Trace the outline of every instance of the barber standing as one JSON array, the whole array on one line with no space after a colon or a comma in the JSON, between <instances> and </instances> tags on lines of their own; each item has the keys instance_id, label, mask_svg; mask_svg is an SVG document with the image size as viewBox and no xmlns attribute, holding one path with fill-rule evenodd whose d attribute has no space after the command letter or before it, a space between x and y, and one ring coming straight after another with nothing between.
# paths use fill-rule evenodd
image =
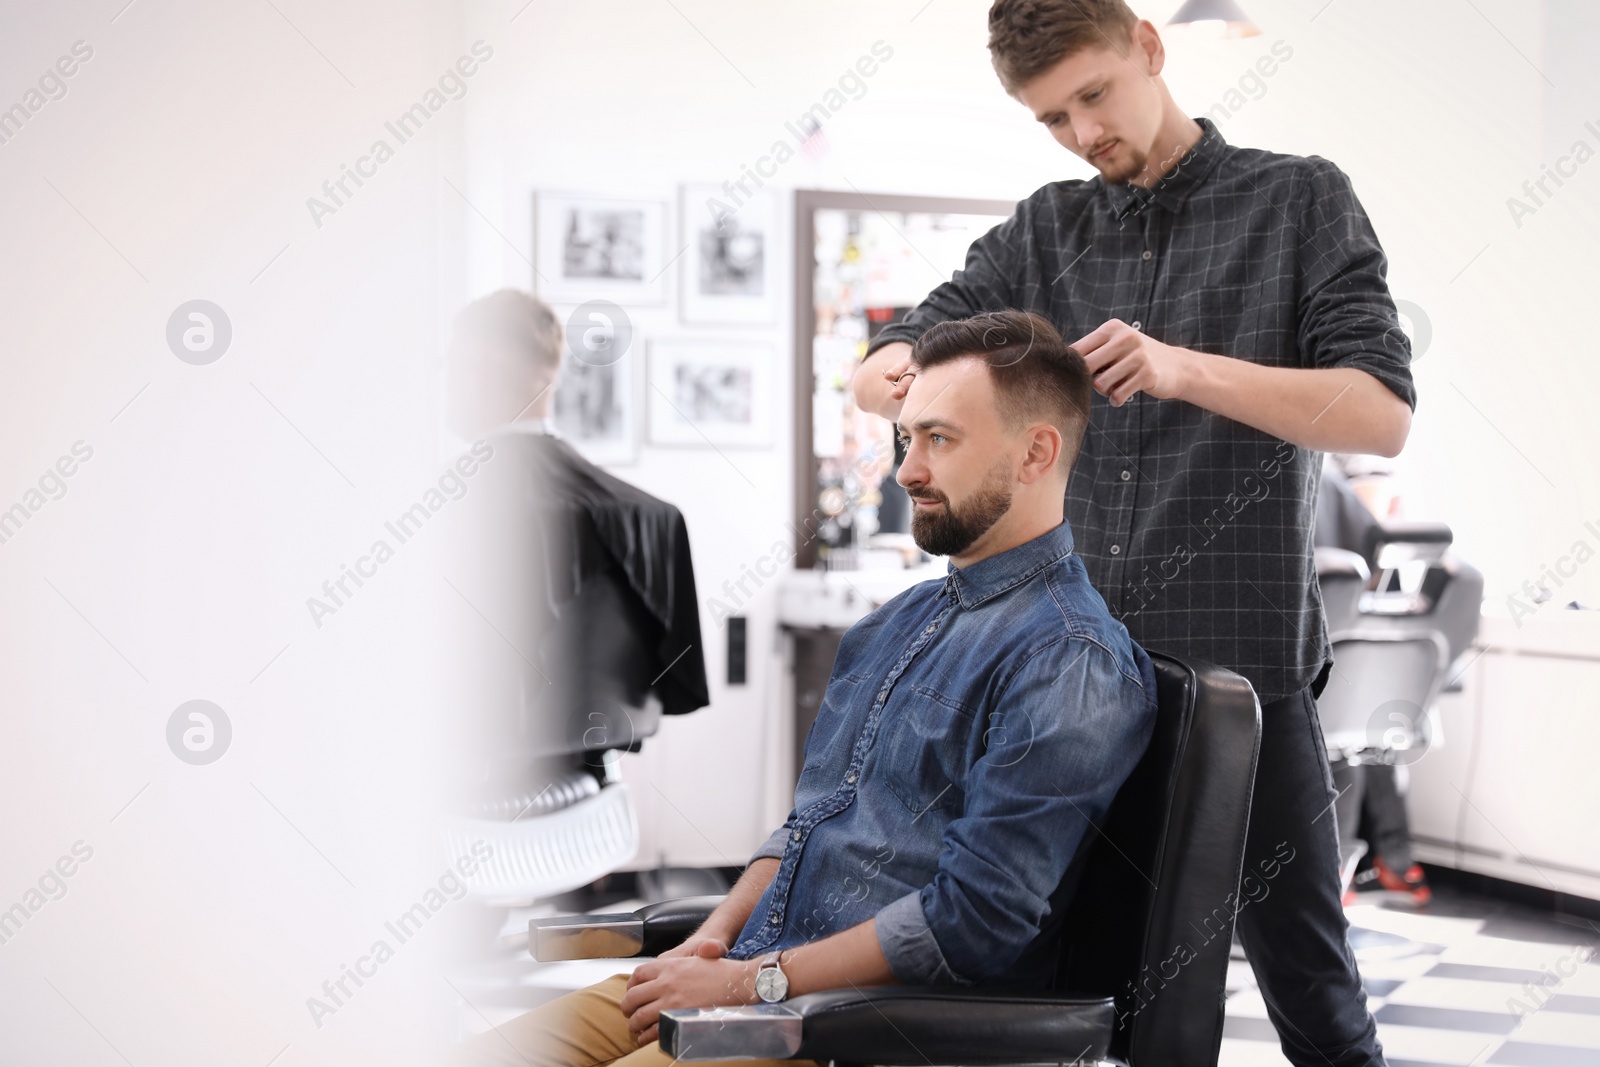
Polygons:
<instances>
[{"instance_id":1,"label":"barber standing","mask_svg":"<svg viewBox=\"0 0 1600 1067\"><path fill-rule=\"evenodd\" d=\"M1066 498L1066 512L1091 581L1138 642L1149 649L1216 662L1247 677L1262 703L1263 735L1246 851L1246 869L1268 862L1284 841L1294 850L1265 897L1238 912L1239 930L1287 1059L1305 1067L1352 1067L1385 1063L1350 948L1341 904L1332 781L1314 701L1332 663L1311 548L1322 450L1395 456L1406 441L1415 400L1408 345L1385 280L1385 256L1347 177L1330 161L1231 147L1209 120L1188 118L1160 79L1165 51L1156 29L1118 0L998 0L989 14L991 55L1002 84L1062 145L1097 168L1098 177L1050 183L1019 204L1013 216L972 244L964 269L876 339L853 380L858 406L896 420L910 379L910 344L936 322L1007 307L1042 313L1082 352L1096 380L1089 428Z\"/></svg>"}]
</instances>

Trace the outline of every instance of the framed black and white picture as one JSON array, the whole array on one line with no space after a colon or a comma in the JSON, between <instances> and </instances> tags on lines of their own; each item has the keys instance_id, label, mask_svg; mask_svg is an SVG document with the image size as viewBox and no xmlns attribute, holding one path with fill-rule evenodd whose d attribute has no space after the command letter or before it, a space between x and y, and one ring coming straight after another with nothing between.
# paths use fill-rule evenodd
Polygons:
<instances>
[{"instance_id":1,"label":"framed black and white picture","mask_svg":"<svg viewBox=\"0 0 1600 1067\"><path fill-rule=\"evenodd\" d=\"M536 290L548 301L578 304L593 299L609 299L621 304L652 304L665 302L666 246L666 204L655 201L620 199L568 193L539 193L536 198L535 225Z\"/></svg>"},{"instance_id":2,"label":"framed black and white picture","mask_svg":"<svg viewBox=\"0 0 1600 1067\"><path fill-rule=\"evenodd\" d=\"M762 324L774 322L776 312L777 268L777 200L770 192L758 191L748 196L709 184L686 184L682 191L683 242L687 245L682 258L681 315L683 322L695 324Z\"/></svg>"},{"instance_id":3,"label":"framed black and white picture","mask_svg":"<svg viewBox=\"0 0 1600 1067\"><path fill-rule=\"evenodd\" d=\"M636 368L642 359L637 346L631 347L614 359L593 354L597 349L575 346L570 337L552 402L551 415L557 431L584 457L600 466L631 464L638 459L638 396ZM561 314L570 323L572 312Z\"/></svg>"},{"instance_id":4,"label":"framed black and white picture","mask_svg":"<svg viewBox=\"0 0 1600 1067\"><path fill-rule=\"evenodd\" d=\"M684 338L656 340L649 345L647 400L650 442L662 445L766 446L770 444L773 370L776 358L773 346L764 342Z\"/></svg>"}]
</instances>

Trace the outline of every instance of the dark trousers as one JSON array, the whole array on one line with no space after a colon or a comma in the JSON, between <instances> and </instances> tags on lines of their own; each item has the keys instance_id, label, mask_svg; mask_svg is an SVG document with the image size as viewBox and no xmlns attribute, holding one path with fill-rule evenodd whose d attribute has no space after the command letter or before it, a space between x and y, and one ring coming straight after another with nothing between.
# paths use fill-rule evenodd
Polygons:
<instances>
[{"instance_id":1,"label":"dark trousers","mask_svg":"<svg viewBox=\"0 0 1600 1067\"><path fill-rule=\"evenodd\" d=\"M1403 875L1413 862L1410 839L1409 820L1404 797L1399 793L1395 767L1383 764L1365 764L1356 766L1340 763L1333 768L1334 784L1341 794L1336 809L1342 843L1347 849L1359 839L1368 842L1368 859L1381 858L1391 871Z\"/></svg>"},{"instance_id":2,"label":"dark trousers","mask_svg":"<svg viewBox=\"0 0 1600 1067\"><path fill-rule=\"evenodd\" d=\"M1309 688L1262 706L1263 733L1247 838L1245 872L1236 926L1286 1058L1297 1067L1383 1067L1385 1061L1347 937L1348 926L1340 902L1339 853L1332 778L1314 701Z\"/></svg>"}]
</instances>

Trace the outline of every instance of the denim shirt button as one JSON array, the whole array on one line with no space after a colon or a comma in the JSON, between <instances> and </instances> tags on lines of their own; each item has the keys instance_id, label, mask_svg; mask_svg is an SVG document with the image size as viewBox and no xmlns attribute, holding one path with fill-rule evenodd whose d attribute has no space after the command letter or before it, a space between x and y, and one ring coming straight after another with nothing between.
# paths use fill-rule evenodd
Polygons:
<instances>
[{"instance_id":1,"label":"denim shirt button","mask_svg":"<svg viewBox=\"0 0 1600 1067\"><path fill-rule=\"evenodd\" d=\"M772 924L779 924L781 921L780 916L774 914L770 916L769 921Z\"/></svg>"},{"instance_id":2,"label":"denim shirt button","mask_svg":"<svg viewBox=\"0 0 1600 1067\"><path fill-rule=\"evenodd\" d=\"M848 783L853 783L857 781L857 774L853 773L847 776L846 781Z\"/></svg>"},{"instance_id":3,"label":"denim shirt button","mask_svg":"<svg viewBox=\"0 0 1600 1067\"><path fill-rule=\"evenodd\" d=\"M801 836L800 830L794 830L791 835L793 840L799 840Z\"/></svg>"}]
</instances>

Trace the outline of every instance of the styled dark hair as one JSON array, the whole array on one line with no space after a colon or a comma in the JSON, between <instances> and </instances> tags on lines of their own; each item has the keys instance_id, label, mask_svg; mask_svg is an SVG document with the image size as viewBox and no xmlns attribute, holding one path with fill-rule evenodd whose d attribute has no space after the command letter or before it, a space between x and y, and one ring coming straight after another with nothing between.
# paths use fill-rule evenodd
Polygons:
<instances>
[{"instance_id":1,"label":"styled dark hair","mask_svg":"<svg viewBox=\"0 0 1600 1067\"><path fill-rule=\"evenodd\" d=\"M1019 88L1070 55L1088 47L1112 47L1125 52L1138 18L1123 0L996 0L988 14L991 59L1005 91L1014 96Z\"/></svg>"},{"instance_id":2,"label":"styled dark hair","mask_svg":"<svg viewBox=\"0 0 1600 1067\"><path fill-rule=\"evenodd\" d=\"M964 358L980 359L989 367L1001 419L1008 428L1014 430L1041 419L1056 427L1063 439L1064 469L1069 472L1076 460L1088 423L1092 394L1091 375L1081 354L1065 343L1050 322L1036 313L1009 309L935 324L912 346L913 367L923 369Z\"/></svg>"}]
</instances>

